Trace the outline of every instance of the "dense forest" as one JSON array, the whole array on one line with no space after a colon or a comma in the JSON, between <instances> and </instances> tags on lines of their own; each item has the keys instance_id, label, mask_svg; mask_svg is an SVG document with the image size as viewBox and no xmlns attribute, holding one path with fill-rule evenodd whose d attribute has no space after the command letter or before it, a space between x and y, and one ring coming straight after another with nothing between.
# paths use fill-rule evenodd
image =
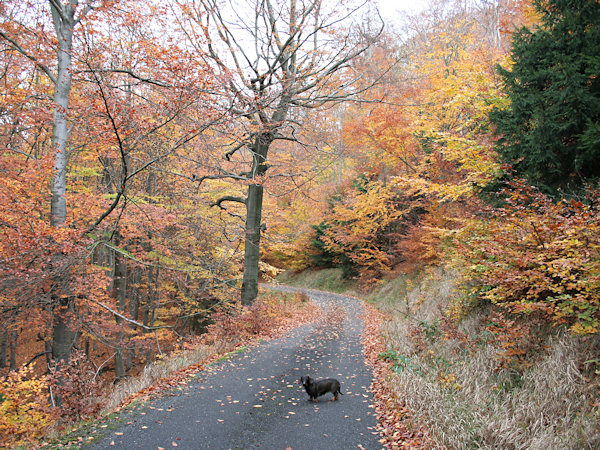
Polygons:
<instances>
[{"instance_id":1,"label":"dense forest","mask_svg":"<svg viewBox=\"0 0 600 450\"><path fill-rule=\"evenodd\" d=\"M235 2L208 0L7 0L0 3L0 423L0 445L23 444L65 424L97 414L106 404L107 393L172 354L200 348L218 352L231 335L275 326L275 316L308 306L297 296L284 299L259 292L259 283L336 271L343 286L372 301L386 318L378 329L386 348L379 354L397 388L398 405L431 437L426 445L456 447L581 448L598 446L600 278L600 78L600 4L595 0L434 0L422 13L404 16L390 26L370 1L270 0Z\"/></svg>"}]
</instances>

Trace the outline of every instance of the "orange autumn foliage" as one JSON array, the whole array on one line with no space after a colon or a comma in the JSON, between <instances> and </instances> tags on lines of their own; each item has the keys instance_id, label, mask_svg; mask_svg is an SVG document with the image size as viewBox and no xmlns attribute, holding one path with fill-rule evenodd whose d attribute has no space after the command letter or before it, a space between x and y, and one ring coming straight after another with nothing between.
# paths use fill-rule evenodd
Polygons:
<instances>
[{"instance_id":1,"label":"orange autumn foliage","mask_svg":"<svg viewBox=\"0 0 600 450\"><path fill-rule=\"evenodd\" d=\"M303 293L284 294L284 295L269 292L260 296L253 305L246 307L238 303L224 305L216 310L211 317L212 323L208 328L207 332L201 339L206 343L224 343L236 341L248 341L257 337L264 337L277 334L280 329L289 325L291 321L302 321L314 319L319 312L312 303L308 302L308 297Z\"/></svg>"},{"instance_id":2,"label":"orange autumn foliage","mask_svg":"<svg viewBox=\"0 0 600 450\"><path fill-rule=\"evenodd\" d=\"M464 278L473 287L470 295L483 301L489 302L518 317L536 318L554 326L567 325L574 334L597 333L600 325L600 242L598 238L600 225L600 209L597 204L598 192L590 189L586 202L564 200L557 202L524 183L515 183L507 194L506 206L490 211L490 217L473 220L456 235L456 262L465 269Z\"/></svg>"},{"instance_id":3,"label":"orange autumn foliage","mask_svg":"<svg viewBox=\"0 0 600 450\"><path fill-rule=\"evenodd\" d=\"M205 90L215 81L207 65L162 33L171 25L163 7L142 1L98 2L76 26L68 117L70 122L66 201L67 215L64 227L50 227L50 202L56 149L51 141L53 122L53 74L56 67L56 43L48 2L2 2L3 19L0 23L4 94L0 100L3 120L0 126L0 217L0 292L2 371L7 373L6 355L16 367L33 359L37 374L47 369L40 356L52 357L56 317L63 317L68 333L75 333L72 345L88 349L87 359L109 371L96 374L106 382L115 366L112 357L117 353L129 354L131 374L173 344L177 336L170 331L176 322L182 334L201 327L192 317L200 316L207 305L232 295L233 286L222 281L236 278L235 246L224 239L218 214L211 211L185 175L194 171L200 146L191 142L214 117Z\"/></svg>"}]
</instances>

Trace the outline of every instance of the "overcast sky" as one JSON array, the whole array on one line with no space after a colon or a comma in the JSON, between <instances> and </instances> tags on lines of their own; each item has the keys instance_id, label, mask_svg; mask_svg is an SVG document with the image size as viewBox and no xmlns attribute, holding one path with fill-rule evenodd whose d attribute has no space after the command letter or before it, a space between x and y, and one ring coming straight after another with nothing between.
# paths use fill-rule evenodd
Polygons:
<instances>
[{"instance_id":1,"label":"overcast sky","mask_svg":"<svg viewBox=\"0 0 600 450\"><path fill-rule=\"evenodd\" d=\"M430 0L375 0L379 7L380 13L386 22L395 23L399 23L404 13L418 13L424 10L428 4Z\"/></svg>"},{"instance_id":2,"label":"overcast sky","mask_svg":"<svg viewBox=\"0 0 600 450\"><path fill-rule=\"evenodd\" d=\"M423 10L428 4L428 0L375 0L379 6L382 13L393 15L396 15L402 12L419 12Z\"/></svg>"}]
</instances>

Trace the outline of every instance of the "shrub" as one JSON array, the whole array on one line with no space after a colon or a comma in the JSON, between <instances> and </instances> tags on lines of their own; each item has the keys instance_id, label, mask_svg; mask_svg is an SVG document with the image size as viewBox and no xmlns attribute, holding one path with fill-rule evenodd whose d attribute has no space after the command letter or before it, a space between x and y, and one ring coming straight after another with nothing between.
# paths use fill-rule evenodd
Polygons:
<instances>
[{"instance_id":1,"label":"shrub","mask_svg":"<svg viewBox=\"0 0 600 450\"><path fill-rule=\"evenodd\" d=\"M253 337L267 335L273 332L296 312L306 306L308 299L305 294L297 293L292 294L268 293L259 297L251 306L245 307L237 303L224 305L217 309L212 316L213 323L208 328L207 333L203 339L205 343L224 342L249 339Z\"/></svg>"},{"instance_id":2,"label":"shrub","mask_svg":"<svg viewBox=\"0 0 600 450\"><path fill-rule=\"evenodd\" d=\"M463 276L464 284L472 286L470 294L474 294L481 300L493 303L516 317L541 320L554 326L561 325L567 326L575 334L586 334L597 333L600 319L600 211L597 203L598 193L590 190L585 201L565 200L555 202L549 197L523 183L515 183L507 198L505 206L494 211L490 218L474 220L457 235L456 244L459 265L467 268Z\"/></svg>"},{"instance_id":3,"label":"shrub","mask_svg":"<svg viewBox=\"0 0 600 450\"><path fill-rule=\"evenodd\" d=\"M60 417L64 420L78 420L82 418L92 417L103 407L99 400L102 387L100 383L95 377L95 372L88 362L84 353L74 351L68 363L61 365L53 370L50 377L50 381L55 398L60 399L60 406L59 411Z\"/></svg>"},{"instance_id":4,"label":"shrub","mask_svg":"<svg viewBox=\"0 0 600 450\"><path fill-rule=\"evenodd\" d=\"M48 385L46 378L33 376L31 366L10 372L6 378L0 382L0 447L12 447L31 443L41 436L54 420L54 414L47 401Z\"/></svg>"}]
</instances>

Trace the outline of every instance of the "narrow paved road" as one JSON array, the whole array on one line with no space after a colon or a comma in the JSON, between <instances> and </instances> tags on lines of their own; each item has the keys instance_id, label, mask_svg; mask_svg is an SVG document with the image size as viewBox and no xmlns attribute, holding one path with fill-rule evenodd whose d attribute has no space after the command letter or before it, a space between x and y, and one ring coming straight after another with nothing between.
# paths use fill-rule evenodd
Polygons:
<instances>
[{"instance_id":1,"label":"narrow paved road","mask_svg":"<svg viewBox=\"0 0 600 450\"><path fill-rule=\"evenodd\" d=\"M372 396L369 390L372 375L370 369L365 365L360 342L362 305L356 300L348 297L314 291L305 291L324 311L323 318L315 323L302 326L280 338L265 342L216 365L203 372L181 392L149 402L119 428L108 431L104 439L91 446L98 449L133 448L154 449L161 448L196 449L350 449L354 448L381 449L374 413L370 407ZM298 382L301 375L310 375L317 378L336 377L341 383L343 395L336 401L330 401L330 394L321 397L319 402L312 404Z\"/></svg>"}]
</instances>

